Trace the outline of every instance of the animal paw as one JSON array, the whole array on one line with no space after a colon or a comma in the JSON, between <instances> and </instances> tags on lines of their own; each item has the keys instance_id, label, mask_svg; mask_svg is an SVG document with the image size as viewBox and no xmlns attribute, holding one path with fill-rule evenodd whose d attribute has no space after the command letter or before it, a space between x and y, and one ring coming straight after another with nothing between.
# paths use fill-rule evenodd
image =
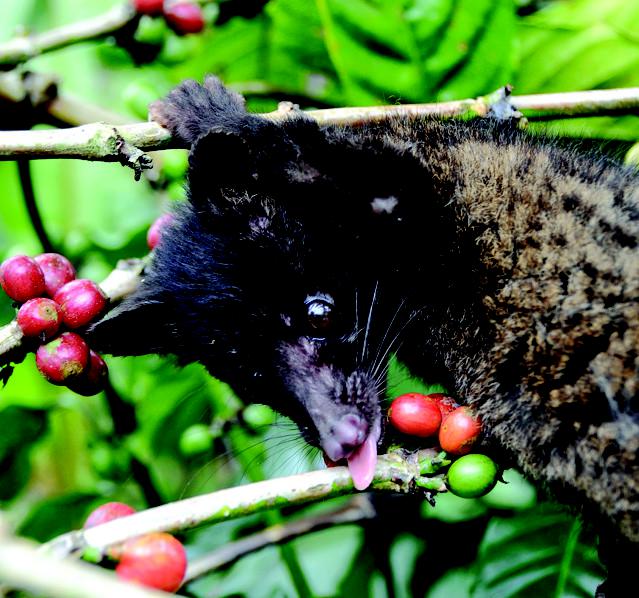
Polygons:
<instances>
[{"instance_id":1,"label":"animal paw","mask_svg":"<svg viewBox=\"0 0 639 598\"><path fill-rule=\"evenodd\" d=\"M212 130L236 132L246 115L244 97L226 88L217 77L207 75L203 85L193 80L186 80L170 92L165 99L152 103L149 110L149 116L151 120L170 130L173 136L189 145L193 145L197 139Z\"/></svg>"}]
</instances>

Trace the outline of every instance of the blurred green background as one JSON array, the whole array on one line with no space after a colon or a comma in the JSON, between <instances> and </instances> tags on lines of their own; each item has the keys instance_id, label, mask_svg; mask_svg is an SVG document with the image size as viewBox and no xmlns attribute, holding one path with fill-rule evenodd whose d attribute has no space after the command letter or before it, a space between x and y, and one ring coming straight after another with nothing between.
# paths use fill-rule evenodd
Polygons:
<instances>
[{"instance_id":1,"label":"blurred green background","mask_svg":"<svg viewBox=\"0 0 639 598\"><path fill-rule=\"evenodd\" d=\"M0 99L14 76L32 72L56 77L60 95L77 99L82 106L100 106L126 122L146 119L146 106L187 76L200 79L210 71L247 96L251 109L268 111L287 98L305 108L451 100L482 95L511 82L517 94L639 86L639 3L635 0L283 0L258 1L224 0L204 4L208 25L203 34L178 37L159 19L143 18L135 32L117 42L112 38L79 44L34 58L14 71L0 73ZM108 500L122 500L140 508L241 483L307 470L322 463L318 454L304 446L292 425L263 408L245 407L226 385L208 377L198 365L182 369L156 356L109 360L113 389L89 399L50 385L38 375L31 355L0 391L0 506L19 533L42 541L81 525L91 508ZM602 576L591 534L550 504L539 505L534 489L515 472L508 471L507 480L484 499L466 500L441 495L436 508L407 497L376 499L378 518L313 533L280 546L267 547L188 585L183 592L193 596L420 596L437 597L590 596ZM37 202L51 243L74 262L83 276L101 280L120 258L144 255L147 225L171 202L182 199L185 152L176 150L155 155L156 168L139 182L120 165L65 160L33 161L31 166ZM23 28L36 32L101 14L118 4L113 0L2 0L0 44ZM26 210L15 163L0 161L0 258L42 250ZM531 129L582 138L619 157L639 136L639 116L570 119L531 124ZM192 557L279 521L335 507L339 500L292 512L258 515L185 534L184 539ZM12 128L24 118L24 107L0 103L0 128ZM396 366L393 373L393 390L421 388ZM9 322L15 311L5 296L0 297L0 322Z\"/></svg>"}]
</instances>

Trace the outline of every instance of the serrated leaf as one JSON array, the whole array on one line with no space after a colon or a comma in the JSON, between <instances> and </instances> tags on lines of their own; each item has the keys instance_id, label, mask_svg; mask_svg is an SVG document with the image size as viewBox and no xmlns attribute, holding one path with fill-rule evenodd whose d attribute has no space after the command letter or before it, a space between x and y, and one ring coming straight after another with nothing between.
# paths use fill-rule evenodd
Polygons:
<instances>
[{"instance_id":1,"label":"serrated leaf","mask_svg":"<svg viewBox=\"0 0 639 598\"><path fill-rule=\"evenodd\" d=\"M597 0L580 0L568 3L557 2L534 14L519 20L518 33L520 44L520 68L514 81L516 93L537 93L620 87L630 87L639 85L639 13L639 7L624 0L601 2ZM639 130L639 117L602 118L564 120L553 123L553 134L635 140Z\"/></svg>"},{"instance_id":2,"label":"serrated leaf","mask_svg":"<svg viewBox=\"0 0 639 598\"><path fill-rule=\"evenodd\" d=\"M404 101L422 101L436 96L444 99L461 95L479 95L505 83L510 74L514 23L514 9L511 0L462 0L452 3L447 0L424 2L376 2L369 0L315 0L325 33L326 46L349 103L378 103L394 96Z\"/></svg>"},{"instance_id":3,"label":"serrated leaf","mask_svg":"<svg viewBox=\"0 0 639 598\"><path fill-rule=\"evenodd\" d=\"M509 519L493 518L489 524L479 550L479 555L476 564L477 578L471 595L475 598L485 598L497 596L501 598L543 596L561 598L565 596L592 597L596 585L601 582L603 571L598 561L592 539L582 534L581 523L574 518L546 506Z\"/></svg>"}]
</instances>

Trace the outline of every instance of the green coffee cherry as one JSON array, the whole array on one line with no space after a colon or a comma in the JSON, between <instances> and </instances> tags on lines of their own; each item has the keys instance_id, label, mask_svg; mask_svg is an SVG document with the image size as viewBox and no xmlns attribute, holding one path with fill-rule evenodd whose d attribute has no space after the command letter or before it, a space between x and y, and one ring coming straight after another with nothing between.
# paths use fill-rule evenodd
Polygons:
<instances>
[{"instance_id":1,"label":"green coffee cherry","mask_svg":"<svg viewBox=\"0 0 639 598\"><path fill-rule=\"evenodd\" d=\"M179 447L182 454L186 456L191 456L203 453L210 450L213 443L213 439L209 427L204 424L195 424L185 429L179 440Z\"/></svg>"},{"instance_id":2,"label":"green coffee cherry","mask_svg":"<svg viewBox=\"0 0 639 598\"><path fill-rule=\"evenodd\" d=\"M244 421L248 426L254 430L258 430L266 427L274 423L276 416L273 410L265 405L253 404L249 405L243 410L242 415Z\"/></svg>"},{"instance_id":3,"label":"green coffee cherry","mask_svg":"<svg viewBox=\"0 0 639 598\"><path fill-rule=\"evenodd\" d=\"M488 493L495 485L497 481L498 467L494 461L485 455L477 454L469 454L461 457L450 466L447 478L447 486L452 493L463 498L474 498L482 496Z\"/></svg>"},{"instance_id":4,"label":"green coffee cherry","mask_svg":"<svg viewBox=\"0 0 639 598\"><path fill-rule=\"evenodd\" d=\"M169 30L164 19L160 18L156 18L145 15L140 20L134 36L134 38L137 42L155 45L159 46L163 44L166 36Z\"/></svg>"}]
</instances>

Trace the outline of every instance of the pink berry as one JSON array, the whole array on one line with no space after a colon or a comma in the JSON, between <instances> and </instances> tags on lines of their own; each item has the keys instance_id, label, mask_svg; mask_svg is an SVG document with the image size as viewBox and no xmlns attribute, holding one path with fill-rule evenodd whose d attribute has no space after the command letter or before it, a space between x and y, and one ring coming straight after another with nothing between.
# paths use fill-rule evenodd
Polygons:
<instances>
[{"instance_id":1,"label":"pink berry","mask_svg":"<svg viewBox=\"0 0 639 598\"><path fill-rule=\"evenodd\" d=\"M53 300L39 297L29 300L22 305L18 311L17 320L19 326L25 336L30 337L40 337L43 341L52 337L57 333L62 320L59 306Z\"/></svg>"},{"instance_id":2,"label":"pink berry","mask_svg":"<svg viewBox=\"0 0 639 598\"><path fill-rule=\"evenodd\" d=\"M58 290L65 284L75 279L76 272L70 261L65 257L59 254L53 253L45 253L34 257L35 261L40 267L44 276L46 292L48 296L53 297Z\"/></svg>"},{"instance_id":3,"label":"pink berry","mask_svg":"<svg viewBox=\"0 0 639 598\"><path fill-rule=\"evenodd\" d=\"M136 512L135 509L124 503L118 502L108 502L93 510L87 519L83 527L85 529L99 525L123 517L130 515Z\"/></svg>"},{"instance_id":4,"label":"pink berry","mask_svg":"<svg viewBox=\"0 0 639 598\"><path fill-rule=\"evenodd\" d=\"M175 538L168 533L160 532L155 532L126 541L119 552L119 562L115 570L117 575L122 579L169 592L175 592L182 584L187 564L186 554L183 545Z\"/></svg>"},{"instance_id":5,"label":"pink berry","mask_svg":"<svg viewBox=\"0 0 639 598\"><path fill-rule=\"evenodd\" d=\"M149 248L153 249L157 246L166 227L172 222L174 218L172 214L164 214L155 220L149 229L147 235L147 243Z\"/></svg>"},{"instance_id":6,"label":"pink berry","mask_svg":"<svg viewBox=\"0 0 639 598\"><path fill-rule=\"evenodd\" d=\"M90 280L84 279L78 279L67 283L58 290L54 296L54 300L60 305L63 321L70 328L74 329L84 326L89 323L103 311L107 303L107 298L97 284Z\"/></svg>"},{"instance_id":7,"label":"pink berry","mask_svg":"<svg viewBox=\"0 0 639 598\"><path fill-rule=\"evenodd\" d=\"M39 370L49 382L59 385L65 384L74 378L81 375L88 365L89 357L89 349L85 341L77 334L70 332L65 332L55 339L39 347L36 353L36 364Z\"/></svg>"},{"instance_id":8,"label":"pink berry","mask_svg":"<svg viewBox=\"0 0 639 598\"><path fill-rule=\"evenodd\" d=\"M15 301L22 303L28 300L42 295L45 291L45 280L42 270L32 258L23 255L19 255L5 260L0 266L0 284L9 297Z\"/></svg>"},{"instance_id":9,"label":"pink berry","mask_svg":"<svg viewBox=\"0 0 639 598\"><path fill-rule=\"evenodd\" d=\"M108 366L102 357L91 349L89 352L89 362L87 367L83 373L78 377L69 382L68 387L74 392L83 396L92 396L103 390L108 373Z\"/></svg>"},{"instance_id":10,"label":"pink berry","mask_svg":"<svg viewBox=\"0 0 639 598\"><path fill-rule=\"evenodd\" d=\"M163 0L133 0L133 5L135 9L138 14L145 15L156 16L162 14L163 6Z\"/></svg>"},{"instance_id":11,"label":"pink berry","mask_svg":"<svg viewBox=\"0 0 639 598\"><path fill-rule=\"evenodd\" d=\"M179 35L183 35L200 32L204 29L205 23L203 12L199 5L188 2L178 2L169 4L164 10L164 15L168 25Z\"/></svg>"}]
</instances>

